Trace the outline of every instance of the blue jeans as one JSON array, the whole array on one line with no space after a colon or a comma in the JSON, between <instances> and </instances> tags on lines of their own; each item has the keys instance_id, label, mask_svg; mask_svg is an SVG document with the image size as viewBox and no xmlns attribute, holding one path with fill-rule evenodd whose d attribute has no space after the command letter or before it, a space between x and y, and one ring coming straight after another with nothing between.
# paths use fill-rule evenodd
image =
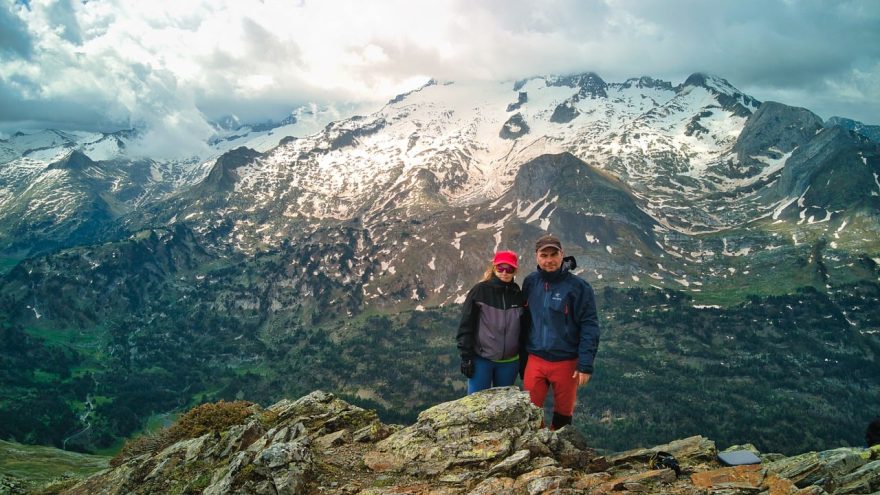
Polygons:
<instances>
[{"instance_id":1,"label":"blue jeans","mask_svg":"<svg viewBox=\"0 0 880 495\"><path fill-rule=\"evenodd\" d=\"M493 387L512 386L515 381L519 371L519 361L514 361L501 363L489 360L478 356L473 356L474 374L467 382L468 388L467 394L469 395L475 392Z\"/></svg>"}]
</instances>

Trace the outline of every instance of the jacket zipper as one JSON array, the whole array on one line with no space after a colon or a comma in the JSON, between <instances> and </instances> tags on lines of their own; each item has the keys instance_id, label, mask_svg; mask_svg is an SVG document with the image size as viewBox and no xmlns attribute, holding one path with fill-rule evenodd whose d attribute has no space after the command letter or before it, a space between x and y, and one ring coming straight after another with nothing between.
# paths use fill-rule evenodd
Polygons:
<instances>
[{"instance_id":1,"label":"jacket zipper","mask_svg":"<svg viewBox=\"0 0 880 495\"><path fill-rule=\"evenodd\" d=\"M502 305L504 318L504 322L502 342L502 353L501 358L504 359L506 355L507 329L508 325L507 319L508 315L506 300L505 296L507 291L507 287L504 287L502 294Z\"/></svg>"},{"instance_id":2,"label":"jacket zipper","mask_svg":"<svg viewBox=\"0 0 880 495\"><path fill-rule=\"evenodd\" d=\"M549 287L549 283L545 281L544 286L545 291L543 304L542 319L541 317L542 326L541 330L542 346L546 350L548 347L548 340L549 338L547 328L547 317L549 313L549 300L550 294Z\"/></svg>"}]
</instances>

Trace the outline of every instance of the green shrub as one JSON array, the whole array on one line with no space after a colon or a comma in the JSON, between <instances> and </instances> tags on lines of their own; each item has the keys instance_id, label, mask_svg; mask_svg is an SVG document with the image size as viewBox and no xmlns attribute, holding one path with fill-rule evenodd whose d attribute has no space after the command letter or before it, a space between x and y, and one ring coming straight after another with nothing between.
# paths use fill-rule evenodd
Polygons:
<instances>
[{"instance_id":1,"label":"green shrub","mask_svg":"<svg viewBox=\"0 0 880 495\"><path fill-rule=\"evenodd\" d=\"M181 416L176 422L169 427L150 434L141 435L126 442L119 454L110 461L110 466L115 467L134 457L147 453L155 453L181 440L199 437L210 432L218 433L234 425L241 424L250 416L260 410L259 405L246 401L234 401L228 402L222 400L216 403L210 403L197 406Z\"/></svg>"}]
</instances>

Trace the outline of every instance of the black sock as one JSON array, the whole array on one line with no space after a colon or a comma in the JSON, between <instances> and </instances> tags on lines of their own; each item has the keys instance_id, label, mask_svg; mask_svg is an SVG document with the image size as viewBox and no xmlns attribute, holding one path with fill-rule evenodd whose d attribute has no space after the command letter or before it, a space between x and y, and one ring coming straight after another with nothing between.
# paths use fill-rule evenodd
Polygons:
<instances>
[{"instance_id":1,"label":"black sock","mask_svg":"<svg viewBox=\"0 0 880 495\"><path fill-rule=\"evenodd\" d=\"M552 430L558 430L567 425L572 424L572 416L568 416L564 415L554 412L552 422Z\"/></svg>"}]
</instances>

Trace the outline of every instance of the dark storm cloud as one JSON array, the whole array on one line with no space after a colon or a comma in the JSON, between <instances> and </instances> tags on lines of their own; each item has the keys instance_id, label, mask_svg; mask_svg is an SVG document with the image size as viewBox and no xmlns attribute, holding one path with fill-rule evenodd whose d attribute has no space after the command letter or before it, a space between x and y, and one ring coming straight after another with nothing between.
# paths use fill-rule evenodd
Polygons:
<instances>
[{"instance_id":1,"label":"dark storm cloud","mask_svg":"<svg viewBox=\"0 0 880 495\"><path fill-rule=\"evenodd\" d=\"M21 129L47 128L56 129L71 129L91 131L108 130L114 130L126 127L126 122L115 122L108 120L107 116L99 107L88 105L83 105L79 102L66 99L45 99L29 100L21 98L21 87L11 87L4 81L0 79L0 121L21 122ZM14 128L1 129L9 133L14 132Z\"/></svg>"},{"instance_id":2,"label":"dark storm cloud","mask_svg":"<svg viewBox=\"0 0 880 495\"><path fill-rule=\"evenodd\" d=\"M476 18L496 20L494 37L504 42L484 43L472 59L506 77L520 77L525 73L564 73L594 71L607 80L616 81L645 74L681 83L692 72L709 72L725 78L746 92L754 90L758 99L795 98L784 103L812 108L825 118L837 113L834 102L839 102L841 110L856 110L854 117L877 123L880 107L880 2L869 0L830 2L809 0L712 2L700 0L635 0L528 2L495 1L475 3Z\"/></svg>"},{"instance_id":3,"label":"dark storm cloud","mask_svg":"<svg viewBox=\"0 0 880 495\"><path fill-rule=\"evenodd\" d=\"M9 57L20 57L25 58L29 57L33 48L30 37L24 24L19 17L13 13L13 9L24 8L24 7L12 4L3 4L0 8L0 60Z\"/></svg>"},{"instance_id":4,"label":"dark storm cloud","mask_svg":"<svg viewBox=\"0 0 880 495\"><path fill-rule=\"evenodd\" d=\"M663 64L682 68L692 63L729 77L740 78L754 85L785 85L796 86L813 84L812 79L837 75L880 58L880 2L818 2L812 1L768 2L751 0L734 2L710 2L692 1L673 4L655 1L640 2L640 16L656 24L659 29L653 36L657 44L643 43L649 39L636 39L636 44L649 50L658 57L653 65L659 70Z\"/></svg>"}]
</instances>

